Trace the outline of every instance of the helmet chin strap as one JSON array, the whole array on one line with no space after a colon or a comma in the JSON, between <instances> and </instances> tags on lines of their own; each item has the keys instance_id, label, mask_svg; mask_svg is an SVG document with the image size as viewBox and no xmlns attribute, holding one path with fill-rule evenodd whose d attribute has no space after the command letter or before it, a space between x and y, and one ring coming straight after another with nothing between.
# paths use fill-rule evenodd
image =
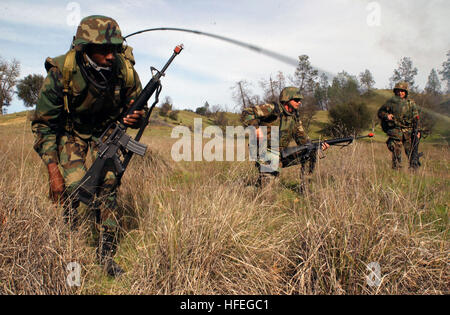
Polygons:
<instances>
[{"instance_id":1,"label":"helmet chin strap","mask_svg":"<svg viewBox=\"0 0 450 315\"><path fill-rule=\"evenodd\" d=\"M89 75L87 75L87 79L96 87L99 89L103 90L107 88L108 84L108 80L103 72L104 71L108 72L109 74L112 70L112 67L104 67L100 66L95 62L91 59L87 53L84 54L84 55L88 64L88 67L93 70L100 76L102 81L104 82L99 82Z\"/></svg>"},{"instance_id":2,"label":"helmet chin strap","mask_svg":"<svg viewBox=\"0 0 450 315\"><path fill-rule=\"evenodd\" d=\"M99 72L103 70L106 71L111 71L112 69L112 67L104 67L100 66L93 61L89 56L87 53L85 55L88 62L90 66L94 69Z\"/></svg>"},{"instance_id":3,"label":"helmet chin strap","mask_svg":"<svg viewBox=\"0 0 450 315\"><path fill-rule=\"evenodd\" d=\"M85 66L86 62L80 62L80 69L83 76L86 79L98 89L103 90L107 89L108 85L108 80L102 71L112 72L112 67L103 67L99 66L89 57L87 53L80 54L76 54L81 58L85 57L84 61L87 61L86 69ZM102 82L98 82L93 76L94 74L94 70L97 75L101 77ZM87 73L88 67L92 74Z\"/></svg>"}]
</instances>

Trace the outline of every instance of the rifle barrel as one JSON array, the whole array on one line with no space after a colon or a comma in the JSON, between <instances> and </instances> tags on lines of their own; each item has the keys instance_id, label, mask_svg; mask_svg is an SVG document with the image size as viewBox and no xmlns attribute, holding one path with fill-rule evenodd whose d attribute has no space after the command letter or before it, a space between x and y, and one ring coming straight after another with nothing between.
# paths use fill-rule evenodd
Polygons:
<instances>
[{"instance_id":1,"label":"rifle barrel","mask_svg":"<svg viewBox=\"0 0 450 315\"><path fill-rule=\"evenodd\" d=\"M156 73L148 83L139 95L131 107L129 108L124 116L134 113L134 111L143 109L147 102L160 85L160 78L165 75L165 72L172 62L176 56L180 53L183 48L183 45L176 46L172 55L163 67L161 71L157 71ZM121 121L123 124L123 117Z\"/></svg>"}]
</instances>

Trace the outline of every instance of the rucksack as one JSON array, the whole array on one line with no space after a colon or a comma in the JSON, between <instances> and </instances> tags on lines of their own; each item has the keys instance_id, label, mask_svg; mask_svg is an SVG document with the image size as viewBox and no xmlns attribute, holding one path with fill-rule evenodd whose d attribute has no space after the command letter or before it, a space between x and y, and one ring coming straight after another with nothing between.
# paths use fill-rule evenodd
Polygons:
<instances>
[{"instance_id":1,"label":"rucksack","mask_svg":"<svg viewBox=\"0 0 450 315\"><path fill-rule=\"evenodd\" d=\"M63 79L63 90L64 108L67 113L70 113L69 106L69 97L72 93L72 82L73 74L76 70L77 65L76 60L76 49L71 49L64 55L54 58L55 59L48 57L45 62L45 67L48 73L52 67L57 67L61 71ZM122 67L120 71L126 75L124 75L125 81L125 87L129 88L134 86L135 81L133 68L135 61L132 51L132 47L126 46L123 52L117 54L117 56L120 60Z\"/></svg>"}]
</instances>

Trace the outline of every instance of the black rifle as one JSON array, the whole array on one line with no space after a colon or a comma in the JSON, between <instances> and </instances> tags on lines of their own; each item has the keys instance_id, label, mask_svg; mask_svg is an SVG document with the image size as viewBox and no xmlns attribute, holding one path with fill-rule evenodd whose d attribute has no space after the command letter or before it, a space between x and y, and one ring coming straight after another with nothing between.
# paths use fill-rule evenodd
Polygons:
<instances>
[{"instance_id":1,"label":"black rifle","mask_svg":"<svg viewBox=\"0 0 450 315\"><path fill-rule=\"evenodd\" d=\"M375 135L372 133L367 134L369 135L363 136L340 138L322 141L317 140L307 144L298 146L290 147L281 150L281 162L283 168L292 166L302 164L302 168L308 160L311 162L309 171L312 172L314 169L316 158L317 152L321 147L324 142L330 145L337 145L345 142L345 146L351 144L355 139L359 139L368 137L372 137Z\"/></svg>"},{"instance_id":2,"label":"black rifle","mask_svg":"<svg viewBox=\"0 0 450 315\"><path fill-rule=\"evenodd\" d=\"M418 135L420 131L419 126L419 116L416 116L413 120L412 126L411 141L411 150L409 159L410 161L410 168L416 169L420 167L422 165L421 164L419 160L423 155L422 151L419 154L418 150L420 139Z\"/></svg>"},{"instance_id":3,"label":"black rifle","mask_svg":"<svg viewBox=\"0 0 450 315\"><path fill-rule=\"evenodd\" d=\"M161 71L151 67L152 73L155 72L150 80L132 105L122 116L119 121L112 124L107 128L99 139L97 144L98 148L98 156L92 165L81 180L79 185L70 196L75 201L80 201L88 205L92 205L107 171L113 171L117 179L116 183L116 187L120 185L121 179L134 153L142 156L146 153L147 146L138 142L140 139L147 125L154 106L158 103L158 97L162 87L160 82L160 78L165 75L165 72L173 60L182 50L183 46L179 44L174 50L172 55ZM155 101L148 111L135 138L126 134L127 127L123 121L126 116L144 108L150 98L156 91ZM123 160L121 160L119 150L123 156Z\"/></svg>"}]
</instances>

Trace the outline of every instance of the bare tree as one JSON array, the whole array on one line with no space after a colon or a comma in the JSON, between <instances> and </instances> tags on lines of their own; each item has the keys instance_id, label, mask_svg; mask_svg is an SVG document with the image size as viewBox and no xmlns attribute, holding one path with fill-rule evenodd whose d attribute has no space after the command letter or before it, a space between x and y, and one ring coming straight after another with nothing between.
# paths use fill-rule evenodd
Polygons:
<instances>
[{"instance_id":1,"label":"bare tree","mask_svg":"<svg viewBox=\"0 0 450 315\"><path fill-rule=\"evenodd\" d=\"M328 106L329 100L328 91L330 86L326 74L322 73L320 77L320 80L318 84L314 93L314 97L320 109L324 110L328 110Z\"/></svg>"},{"instance_id":2,"label":"bare tree","mask_svg":"<svg viewBox=\"0 0 450 315\"><path fill-rule=\"evenodd\" d=\"M245 80L241 80L241 81L236 82L236 84L232 87L231 88L233 92L233 99L236 101L237 105L241 110L247 107L254 105L252 101L251 102L252 94L251 96L252 93L249 87L250 84L246 81Z\"/></svg>"},{"instance_id":3,"label":"bare tree","mask_svg":"<svg viewBox=\"0 0 450 315\"><path fill-rule=\"evenodd\" d=\"M14 59L10 62L5 61L0 58L0 115L2 115L4 111L4 107L10 106L14 92L14 88L17 82L17 79L20 73L20 63Z\"/></svg>"},{"instance_id":4,"label":"bare tree","mask_svg":"<svg viewBox=\"0 0 450 315\"><path fill-rule=\"evenodd\" d=\"M278 102L280 93L286 86L286 78L283 72L279 71L274 79L271 75L268 80L261 79L259 83L262 89L264 94L263 97L263 101L266 102Z\"/></svg>"},{"instance_id":5,"label":"bare tree","mask_svg":"<svg viewBox=\"0 0 450 315\"><path fill-rule=\"evenodd\" d=\"M309 132L313 118L317 112L318 110L317 102L314 96L309 94L307 94L302 101L302 105L300 111L299 109L300 118L302 122L304 128L307 133Z\"/></svg>"}]
</instances>

